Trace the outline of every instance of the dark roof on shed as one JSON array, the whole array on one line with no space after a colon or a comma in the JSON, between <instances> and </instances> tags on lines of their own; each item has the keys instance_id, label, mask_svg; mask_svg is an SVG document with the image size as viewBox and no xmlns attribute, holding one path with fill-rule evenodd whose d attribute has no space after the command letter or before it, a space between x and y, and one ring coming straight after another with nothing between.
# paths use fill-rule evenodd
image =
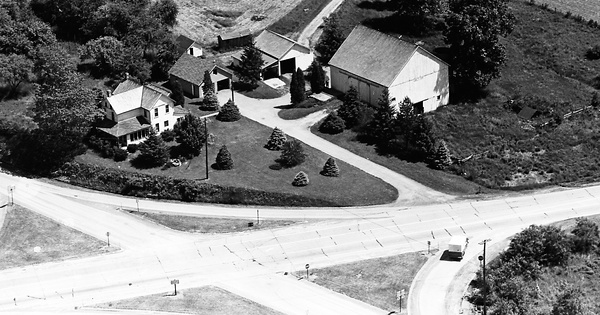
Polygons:
<instances>
[{"instance_id":1,"label":"dark roof on shed","mask_svg":"<svg viewBox=\"0 0 600 315\"><path fill-rule=\"evenodd\" d=\"M204 71L211 71L216 66L229 73L232 72L221 65L219 61L212 59L206 59L192 56L188 54L183 54L177 61L169 71L169 74L172 75L199 86L202 84L204 77Z\"/></svg>"},{"instance_id":2,"label":"dark roof on shed","mask_svg":"<svg viewBox=\"0 0 600 315\"><path fill-rule=\"evenodd\" d=\"M251 33L249 29L241 29L243 30L234 31L226 33L221 34L218 36L222 39L220 40L228 40L243 37L251 35Z\"/></svg>"},{"instance_id":3,"label":"dark roof on shed","mask_svg":"<svg viewBox=\"0 0 600 315\"><path fill-rule=\"evenodd\" d=\"M517 116L526 120L530 120L537 112L537 110L529 107L527 106L526 106L521 109L521 111L516 115L519 115Z\"/></svg>"},{"instance_id":4,"label":"dark roof on shed","mask_svg":"<svg viewBox=\"0 0 600 315\"><path fill-rule=\"evenodd\" d=\"M186 52L187 50L195 41L189 38L184 35L179 35L176 39L177 46L177 50L180 55Z\"/></svg>"},{"instance_id":5,"label":"dark roof on shed","mask_svg":"<svg viewBox=\"0 0 600 315\"><path fill-rule=\"evenodd\" d=\"M424 49L414 44L406 42L398 38L380 32L358 24L352 31L328 63L333 66L386 87L389 87L403 68L408 62L417 49L421 49L426 52ZM427 52L427 54L441 61L440 59Z\"/></svg>"}]
</instances>

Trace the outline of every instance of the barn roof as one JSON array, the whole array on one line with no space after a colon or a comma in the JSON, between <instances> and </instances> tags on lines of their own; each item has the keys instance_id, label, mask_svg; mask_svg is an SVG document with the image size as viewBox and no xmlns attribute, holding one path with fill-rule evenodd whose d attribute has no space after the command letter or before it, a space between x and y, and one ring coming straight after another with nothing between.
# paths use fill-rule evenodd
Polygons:
<instances>
[{"instance_id":1,"label":"barn roof","mask_svg":"<svg viewBox=\"0 0 600 315\"><path fill-rule=\"evenodd\" d=\"M249 29L241 29L243 30L234 31L218 35L223 40L229 40L231 39L243 37L251 35L251 33Z\"/></svg>"},{"instance_id":2,"label":"barn roof","mask_svg":"<svg viewBox=\"0 0 600 315\"><path fill-rule=\"evenodd\" d=\"M211 59L207 59L195 57L188 54L183 54L177 61L169 71L169 74L177 77L194 84L200 86L203 81L205 71L211 71L216 65L225 72L232 73L221 65L218 61Z\"/></svg>"},{"instance_id":3,"label":"barn roof","mask_svg":"<svg viewBox=\"0 0 600 315\"><path fill-rule=\"evenodd\" d=\"M357 25L342 44L329 62L330 65L371 81L386 87L390 86L400 72L408 62L416 51L420 49L424 51L424 49L414 44L406 42L398 38L380 32L361 25ZM433 56L429 53L426 54Z\"/></svg>"},{"instance_id":4,"label":"barn roof","mask_svg":"<svg viewBox=\"0 0 600 315\"><path fill-rule=\"evenodd\" d=\"M276 33L269 30L266 30L261 33L255 38L255 45L259 50L265 54L269 55L279 60L289 51L293 48L294 45L298 45L309 49L309 48L302 45L293 40L282 35Z\"/></svg>"}]
</instances>

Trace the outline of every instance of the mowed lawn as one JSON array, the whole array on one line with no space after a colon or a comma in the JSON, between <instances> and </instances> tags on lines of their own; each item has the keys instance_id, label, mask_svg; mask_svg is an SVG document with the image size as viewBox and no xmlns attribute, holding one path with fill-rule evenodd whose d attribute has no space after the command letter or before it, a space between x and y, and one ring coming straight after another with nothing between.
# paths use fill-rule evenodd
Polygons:
<instances>
[{"instance_id":1,"label":"mowed lawn","mask_svg":"<svg viewBox=\"0 0 600 315\"><path fill-rule=\"evenodd\" d=\"M276 161L280 155L280 151L269 151L263 147L273 130L243 117L239 122L222 122L212 119L208 124L209 133L213 133L216 137L213 145L209 145L209 179L205 182L228 186L251 188L266 191L288 193L330 201L340 205L357 206L389 203L397 199L397 190L383 181L341 161L337 161L340 171L340 177L326 177L319 174L329 156L307 145L303 145L307 158L303 164L290 168L281 168ZM181 167L144 169L135 169L128 160L116 163L111 159L105 159L90 151L76 158L78 162L88 163L144 173L190 179L205 180L205 153L203 148L201 155L184 163ZM216 170L211 167L222 144L226 144L234 162L234 169L225 171ZM304 187L296 187L291 185L295 175L300 171L307 173L310 183ZM174 141L171 145L177 145Z\"/></svg>"},{"instance_id":2,"label":"mowed lawn","mask_svg":"<svg viewBox=\"0 0 600 315\"><path fill-rule=\"evenodd\" d=\"M66 259L76 257L88 256L118 250L113 247L107 248L105 243L95 238L65 226L27 209L15 205L7 214L0 233L0 269L22 266ZM39 253L34 251L34 247L40 247Z\"/></svg>"},{"instance_id":3,"label":"mowed lawn","mask_svg":"<svg viewBox=\"0 0 600 315\"><path fill-rule=\"evenodd\" d=\"M282 315L284 314L215 286L204 286L204 287L181 290L178 290L177 296L173 296L173 292L158 294L94 305L97 308L131 310L144 310L160 312L170 312L209 315L227 315L234 314L257 315Z\"/></svg>"}]
</instances>

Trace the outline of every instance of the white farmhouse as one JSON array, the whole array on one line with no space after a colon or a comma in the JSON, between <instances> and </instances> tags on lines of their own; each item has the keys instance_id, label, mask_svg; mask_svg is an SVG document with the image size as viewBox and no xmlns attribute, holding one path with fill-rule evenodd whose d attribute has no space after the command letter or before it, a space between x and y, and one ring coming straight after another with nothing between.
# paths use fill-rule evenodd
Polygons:
<instances>
[{"instance_id":1,"label":"white farmhouse","mask_svg":"<svg viewBox=\"0 0 600 315\"><path fill-rule=\"evenodd\" d=\"M384 89L388 89L391 97L398 103L408 96L413 103L416 112L426 112L434 110L439 106L448 104L449 96L449 81L448 64L418 45L413 44L366 27L359 24L349 35L329 62L331 73L331 88L346 93L352 85L356 88L362 101L376 105Z\"/></svg>"},{"instance_id":2,"label":"white farmhouse","mask_svg":"<svg viewBox=\"0 0 600 315\"><path fill-rule=\"evenodd\" d=\"M188 111L179 106L174 106L174 102L169 96L171 92L164 88L153 85L142 85L130 80L126 80L118 85L113 93L108 91L101 106L105 113L105 119L96 125L96 129L101 132L107 138L116 140L121 147L133 143L138 143L146 139L152 127L158 133L167 130L171 130L177 121L181 119Z\"/></svg>"}]
</instances>

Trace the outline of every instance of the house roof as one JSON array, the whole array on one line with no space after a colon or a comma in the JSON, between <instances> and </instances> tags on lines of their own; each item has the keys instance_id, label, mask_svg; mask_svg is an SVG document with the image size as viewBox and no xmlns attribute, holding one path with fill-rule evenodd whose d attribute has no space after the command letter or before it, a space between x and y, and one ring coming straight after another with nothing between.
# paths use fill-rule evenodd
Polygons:
<instances>
[{"instance_id":1,"label":"house roof","mask_svg":"<svg viewBox=\"0 0 600 315\"><path fill-rule=\"evenodd\" d=\"M120 83L117 87L113 93L113 94L117 94L125 92L136 88L141 86L142 85L138 83L129 79L126 79L126 80Z\"/></svg>"},{"instance_id":2,"label":"house roof","mask_svg":"<svg viewBox=\"0 0 600 315\"><path fill-rule=\"evenodd\" d=\"M179 35L176 39L177 47L177 51L180 55L186 52L187 50L195 41L183 35Z\"/></svg>"},{"instance_id":3,"label":"house roof","mask_svg":"<svg viewBox=\"0 0 600 315\"><path fill-rule=\"evenodd\" d=\"M371 81L384 86L389 87L417 50L425 51L430 56L439 59L420 47L414 44L406 42L400 39L380 32L358 24L352 31L331 59L329 63L330 65Z\"/></svg>"},{"instance_id":4,"label":"house roof","mask_svg":"<svg viewBox=\"0 0 600 315\"><path fill-rule=\"evenodd\" d=\"M264 69L272 65L277 62L277 59L273 57L262 52L261 53L263 61L263 66L262 64L261 69ZM239 51L231 56L233 58L241 61L241 56L243 55L243 51Z\"/></svg>"},{"instance_id":5,"label":"house roof","mask_svg":"<svg viewBox=\"0 0 600 315\"><path fill-rule=\"evenodd\" d=\"M231 74L231 71L220 65L219 61L211 59L206 59L192 56L188 54L183 54L177 61L169 71L169 74L172 75L199 86L202 84L204 77L204 71L211 71L216 66L226 72Z\"/></svg>"},{"instance_id":6,"label":"house roof","mask_svg":"<svg viewBox=\"0 0 600 315\"><path fill-rule=\"evenodd\" d=\"M152 125L142 116L139 116L123 120L117 123L109 119L105 119L97 124L96 128L110 135L117 137L123 136L138 131L148 128Z\"/></svg>"},{"instance_id":7,"label":"house roof","mask_svg":"<svg viewBox=\"0 0 600 315\"><path fill-rule=\"evenodd\" d=\"M190 114L190 110L184 108L180 105L178 105L174 107L174 110L173 115L176 116L186 116L184 115Z\"/></svg>"},{"instance_id":8,"label":"house roof","mask_svg":"<svg viewBox=\"0 0 600 315\"><path fill-rule=\"evenodd\" d=\"M149 110L154 106L161 96L168 96L170 93L165 89L160 89L153 86L146 85L142 86L138 86L134 88L114 94L106 99L107 100L117 115L129 111L142 107L143 108ZM114 92L120 91L119 86Z\"/></svg>"},{"instance_id":9,"label":"house roof","mask_svg":"<svg viewBox=\"0 0 600 315\"><path fill-rule=\"evenodd\" d=\"M251 33L249 29L241 29L243 30L234 31L226 33L221 34L218 36L222 39L220 40L228 40L243 37L251 35Z\"/></svg>"},{"instance_id":10,"label":"house roof","mask_svg":"<svg viewBox=\"0 0 600 315\"><path fill-rule=\"evenodd\" d=\"M265 54L269 55L279 60L289 51L293 48L294 45L298 45L309 49L309 48L302 45L291 39L284 36L268 30L266 30L261 33L255 38L255 46Z\"/></svg>"}]
</instances>

